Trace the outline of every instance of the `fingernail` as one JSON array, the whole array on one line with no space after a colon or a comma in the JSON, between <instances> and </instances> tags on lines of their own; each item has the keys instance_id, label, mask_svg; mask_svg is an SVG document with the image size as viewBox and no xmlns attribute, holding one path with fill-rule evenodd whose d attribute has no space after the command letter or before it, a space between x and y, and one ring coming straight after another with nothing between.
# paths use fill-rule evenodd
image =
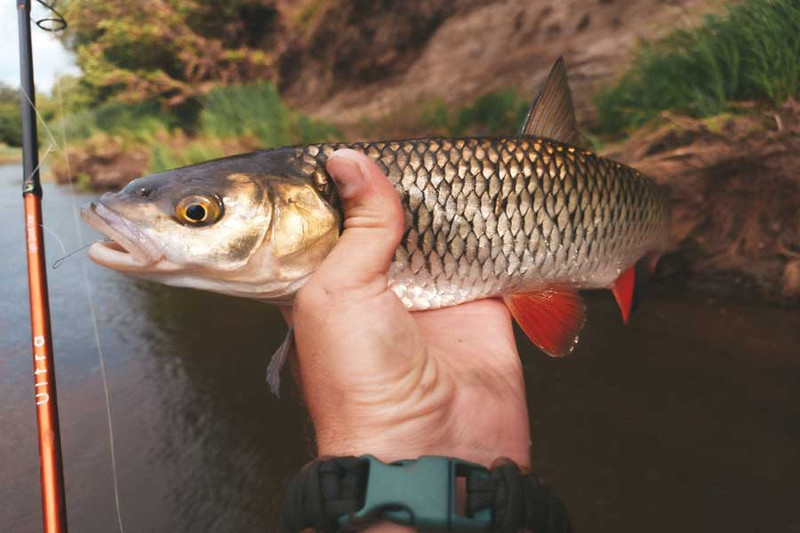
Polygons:
<instances>
[{"instance_id":1,"label":"fingernail","mask_svg":"<svg viewBox=\"0 0 800 533\"><path fill-rule=\"evenodd\" d=\"M328 160L328 170L337 186L339 196L344 199L352 197L362 187L364 180L364 175L360 163L357 158L359 154L351 150L339 150L330 156Z\"/></svg>"}]
</instances>

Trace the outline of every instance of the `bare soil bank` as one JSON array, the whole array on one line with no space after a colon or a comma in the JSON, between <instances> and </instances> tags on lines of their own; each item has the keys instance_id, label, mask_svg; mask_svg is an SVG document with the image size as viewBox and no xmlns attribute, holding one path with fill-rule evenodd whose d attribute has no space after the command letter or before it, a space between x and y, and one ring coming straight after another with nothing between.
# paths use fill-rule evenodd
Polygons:
<instances>
[{"instance_id":1,"label":"bare soil bank","mask_svg":"<svg viewBox=\"0 0 800 533\"><path fill-rule=\"evenodd\" d=\"M60 157L48 168L58 183L63 184L72 181L95 190L118 190L130 181L146 174L149 163L149 154L141 148L126 147L120 138L104 134L94 136L79 147L67 147L66 157Z\"/></svg>"},{"instance_id":2,"label":"bare soil bank","mask_svg":"<svg viewBox=\"0 0 800 533\"><path fill-rule=\"evenodd\" d=\"M609 150L606 155L632 165L667 186L672 199L673 227L673 252L665 257L661 272L666 276L732 289L748 287L775 299L793 300L800 296L800 139L800 103L789 100L778 111L753 111L749 116L725 116L703 121L680 117L664 116L665 124L654 131L642 132L622 145Z\"/></svg>"},{"instance_id":3,"label":"bare soil bank","mask_svg":"<svg viewBox=\"0 0 800 533\"><path fill-rule=\"evenodd\" d=\"M800 296L800 173L800 103L788 101L777 111L752 110L746 115L724 116L703 120L664 114L661 127L641 131L623 144L607 148L604 155L631 165L665 185L672 199L672 248L661 261L656 277L726 291L744 291L787 302L797 301ZM148 155L139 151L127 151L112 137L95 143L71 157L73 175L92 176L91 185L96 188L115 189L145 172ZM59 177L63 182L70 174L62 173Z\"/></svg>"},{"instance_id":4,"label":"bare soil bank","mask_svg":"<svg viewBox=\"0 0 800 533\"><path fill-rule=\"evenodd\" d=\"M373 120L408 109L422 99L436 97L450 104L464 103L491 90L512 86L532 96L558 56L565 56L580 122L585 127L594 119L591 96L596 86L624 70L626 61L640 39L654 39L678 27L688 27L720 2L713 0L539 0L525 3L514 0L396 2L389 8L386 2L348 1L325 2L326 8L317 11L307 33L298 38L293 48L297 53L284 55L282 91L288 99L308 112L337 123L344 129L366 118ZM399 135L420 135L419 131L396 130Z\"/></svg>"}]
</instances>

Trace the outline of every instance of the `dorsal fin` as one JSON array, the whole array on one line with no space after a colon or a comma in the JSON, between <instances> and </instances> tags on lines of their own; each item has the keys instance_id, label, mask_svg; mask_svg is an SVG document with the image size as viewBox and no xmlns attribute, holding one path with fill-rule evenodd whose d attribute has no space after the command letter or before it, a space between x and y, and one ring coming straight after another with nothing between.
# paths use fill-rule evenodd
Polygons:
<instances>
[{"instance_id":1,"label":"dorsal fin","mask_svg":"<svg viewBox=\"0 0 800 533\"><path fill-rule=\"evenodd\" d=\"M575 146L580 144L581 136L577 128L571 94L567 80L565 64L563 57L559 57L552 68L546 80L542 85L528 112L520 133L524 135L543 137Z\"/></svg>"}]
</instances>

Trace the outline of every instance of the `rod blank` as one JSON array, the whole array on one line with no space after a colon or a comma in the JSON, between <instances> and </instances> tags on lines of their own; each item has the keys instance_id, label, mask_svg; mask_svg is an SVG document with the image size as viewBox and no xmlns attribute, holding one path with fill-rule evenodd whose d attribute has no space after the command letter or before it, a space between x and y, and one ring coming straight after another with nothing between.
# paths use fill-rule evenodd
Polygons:
<instances>
[{"instance_id":1,"label":"rod blank","mask_svg":"<svg viewBox=\"0 0 800 533\"><path fill-rule=\"evenodd\" d=\"M25 227L28 273L34 377L34 398L36 404L44 533L67 533L66 505L57 401L55 368L53 358L50 313L48 295L41 204L42 190L40 185L34 81L32 55L30 17L30 0L17 0L19 37L21 109L23 156L23 193L25 212Z\"/></svg>"}]
</instances>

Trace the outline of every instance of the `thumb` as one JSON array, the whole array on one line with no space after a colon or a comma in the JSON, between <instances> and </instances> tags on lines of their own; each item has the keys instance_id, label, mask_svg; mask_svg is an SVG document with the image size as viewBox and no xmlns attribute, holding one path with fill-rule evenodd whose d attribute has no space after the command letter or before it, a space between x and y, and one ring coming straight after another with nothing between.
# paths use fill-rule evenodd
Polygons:
<instances>
[{"instance_id":1,"label":"thumb","mask_svg":"<svg viewBox=\"0 0 800 533\"><path fill-rule=\"evenodd\" d=\"M327 281L333 281L329 276L340 278L343 285L360 285L385 277L403 233L404 220L402 207L397 193L388 179L372 159L360 152L349 149L335 151L328 159L327 169L337 186L338 192L344 211L344 230L337 244L321 266Z\"/></svg>"}]
</instances>

